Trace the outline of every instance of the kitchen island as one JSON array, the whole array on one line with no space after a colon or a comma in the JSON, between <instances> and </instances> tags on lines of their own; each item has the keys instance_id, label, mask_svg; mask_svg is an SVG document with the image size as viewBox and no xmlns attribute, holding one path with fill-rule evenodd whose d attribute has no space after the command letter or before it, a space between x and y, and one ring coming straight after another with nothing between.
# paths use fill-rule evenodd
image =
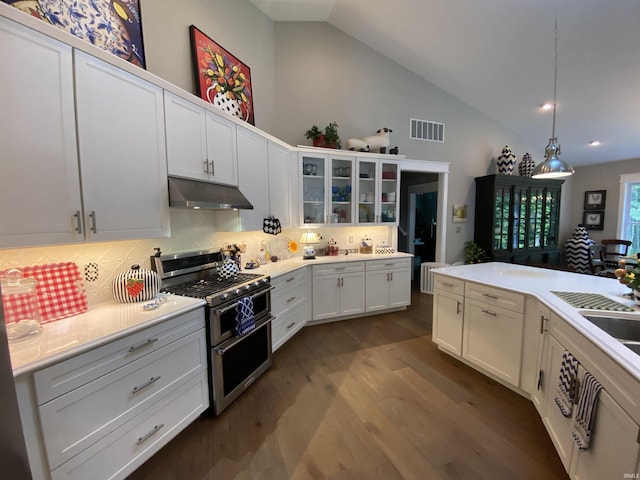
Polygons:
<instances>
[{"instance_id":1,"label":"kitchen island","mask_svg":"<svg viewBox=\"0 0 640 480\"><path fill-rule=\"evenodd\" d=\"M631 299L623 295L630 291L616 280L561 271L494 262L434 269L433 340L440 350L456 358L531 400L537 409L565 467L572 478L623 478L624 474L638 474L640 453L638 443L640 416L640 356L585 318L583 314L622 317L640 321L640 312ZM556 400L563 357L571 353L580 364L576 378L580 386L587 372L591 373L603 387L598 399L590 448L583 450L574 445L573 435L576 407L568 418L560 412ZM619 310L596 310L579 306L588 304L597 295L606 307ZM576 293L580 301L562 299L563 292Z\"/></svg>"}]
</instances>

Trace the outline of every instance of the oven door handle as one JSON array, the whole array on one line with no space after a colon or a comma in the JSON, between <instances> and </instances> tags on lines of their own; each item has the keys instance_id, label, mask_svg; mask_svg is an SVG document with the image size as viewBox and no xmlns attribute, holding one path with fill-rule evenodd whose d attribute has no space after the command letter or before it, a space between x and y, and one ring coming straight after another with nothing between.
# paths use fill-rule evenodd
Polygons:
<instances>
[{"instance_id":1,"label":"oven door handle","mask_svg":"<svg viewBox=\"0 0 640 480\"><path fill-rule=\"evenodd\" d=\"M216 315L221 315L229 311L230 310L235 309L238 304L238 302L233 303L233 304L221 309L216 310ZM274 287L276 286L271 286L268 288L260 291L250 296L251 298L258 297L276 288Z\"/></svg>"},{"instance_id":2,"label":"oven door handle","mask_svg":"<svg viewBox=\"0 0 640 480\"><path fill-rule=\"evenodd\" d=\"M236 344L255 333L260 329L264 327L270 323L274 318L270 315L269 317L257 323L255 328L248 333L240 337L233 337L231 344L224 347L215 347L214 350L218 355L224 355L229 349L233 348Z\"/></svg>"}]
</instances>

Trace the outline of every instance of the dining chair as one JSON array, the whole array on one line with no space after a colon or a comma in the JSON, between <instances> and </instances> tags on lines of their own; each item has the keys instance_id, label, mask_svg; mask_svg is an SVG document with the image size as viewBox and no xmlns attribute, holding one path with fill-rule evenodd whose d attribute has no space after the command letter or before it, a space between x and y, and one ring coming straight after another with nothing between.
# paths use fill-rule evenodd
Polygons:
<instances>
[{"instance_id":1,"label":"dining chair","mask_svg":"<svg viewBox=\"0 0 640 480\"><path fill-rule=\"evenodd\" d=\"M591 244L589 247L589 269L593 275L601 276L611 278L615 278L615 268L608 268L605 258L606 246L602 244Z\"/></svg>"},{"instance_id":2,"label":"dining chair","mask_svg":"<svg viewBox=\"0 0 640 480\"><path fill-rule=\"evenodd\" d=\"M601 244L606 247L605 256L626 256L628 252L629 247L631 246L632 242L628 240L616 239L605 239L601 240Z\"/></svg>"}]
</instances>

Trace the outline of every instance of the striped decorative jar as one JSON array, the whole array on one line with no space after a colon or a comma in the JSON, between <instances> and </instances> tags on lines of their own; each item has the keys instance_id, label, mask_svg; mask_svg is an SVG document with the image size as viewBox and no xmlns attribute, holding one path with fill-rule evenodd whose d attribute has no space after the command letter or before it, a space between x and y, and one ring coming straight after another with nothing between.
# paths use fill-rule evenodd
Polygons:
<instances>
[{"instance_id":1,"label":"striped decorative jar","mask_svg":"<svg viewBox=\"0 0 640 480\"><path fill-rule=\"evenodd\" d=\"M520 176L531 177L536 165L529 153L525 153L522 158L518 166L518 172Z\"/></svg>"},{"instance_id":2,"label":"striped decorative jar","mask_svg":"<svg viewBox=\"0 0 640 480\"><path fill-rule=\"evenodd\" d=\"M591 239L589 237L586 228L580 224L577 227L570 238L566 242L564 246L567 263L569 267L573 268L576 273L582 273L587 274L591 273L589 266L589 245L596 243Z\"/></svg>"},{"instance_id":3,"label":"striped decorative jar","mask_svg":"<svg viewBox=\"0 0 640 480\"><path fill-rule=\"evenodd\" d=\"M512 153L512 152L509 146L505 146L502 150L501 155L497 159L497 165L499 174L504 174L511 175L513 171L516 161L516 155Z\"/></svg>"},{"instance_id":4,"label":"striped decorative jar","mask_svg":"<svg viewBox=\"0 0 640 480\"><path fill-rule=\"evenodd\" d=\"M130 270L121 273L116 276L113 282L112 291L114 298L121 303L131 303L151 300L157 296L160 288L160 280L156 272L142 268L138 265L132 265Z\"/></svg>"}]
</instances>

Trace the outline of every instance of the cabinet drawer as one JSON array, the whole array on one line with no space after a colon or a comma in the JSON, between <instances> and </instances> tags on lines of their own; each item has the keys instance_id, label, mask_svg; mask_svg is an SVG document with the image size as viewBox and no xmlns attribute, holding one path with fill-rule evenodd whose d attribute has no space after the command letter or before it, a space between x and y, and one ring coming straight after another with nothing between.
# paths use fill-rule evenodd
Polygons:
<instances>
[{"instance_id":1,"label":"cabinet drawer","mask_svg":"<svg viewBox=\"0 0 640 480\"><path fill-rule=\"evenodd\" d=\"M144 410L174 384L207 368L206 358L205 331L201 329L193 333L70 392L39 407L43 434L50 466L54 468L72 457Z\"/></svg>"},{"instance_id":2,"label":"cabinet drawer","mask_svg":"<svg viewBox=\"0 0 640 480\"><path fill-rule=\"evenodd\" d=\"M145 411L106 436L52 472L52 480L81 480L102 478L117 479L124 479L199 416L208 406L208 394L207 373L203 372L194 378L176 385L168 394L158 400Z\"/></svg>"},{"instance_id":3,"label":"cabinet drawer","mask_svg":"<svg viewBox=\"0 0 640 480\"><path fill-rule=\"evenodd\" d=\"M466 282L465 289L465 297L483 302L493 306L507 309L515 312L524 313L525 296L521 294L471 282Z\"/></svg>"},{"instance_id":4,"label":"cabinet drawer","mask_svg":"<svg viewBox=\"0 0 640 480\"><path fill-rule=\"evenodd\" d=\"M308 319L308 305L306 301L301 301L283 315L277 317L272 323L273 352L279 348L290 338L305 325Z\"/></svg>"},{"instance_id":5,"label":"cabinet drawer","mask_svg":"<svg viewBox=\"0 0 640 480\"><path fill-rule=\"evenodd\" d=\"M271 297L272 306L271 309L273 314L277 316L293 306L300 301L307 301L308 297L308 289L309 285L307 279L306 272L303 268L300 272L294 272L290 275L283 276L283 282L277 282Z\"/></svg>"},{"instance_id":6,"label":"cabinet drawer","mask_svg":"<svg viewBox=\"0 0 640 480\"><path fill-rule=\"evenodd\" d=\"M365 266L365 261L355 261L353 262L348 262L332 264L320 265L313 265L313 276L319 275L338 274L356 272L363 272L365 269L364 264Z\"/></svg>"},{"instance_id":7,"label":"cabinet drawer","mask_svg":"<svg viewBox=\"0 0 640 480\"><path fill-rule=\"evenodd\" d=\"M151 353L176 340L204 327L204 308L199 308L149 328L49 367L34 373L34 377L37 400L40 405L102 376L135 360Z\"/></svg>"},{"instance_id":8,"label":"cabinet drawer","mask_svg":"<svg viewBox=\"0 0 640 480\"><path fill-rule=\"evenodd\" d=\"M399 269L405 268L409 269L411 265L411 258L392 258L388 259L372 260L366 262L366 272L393 269Z\"/></svg>"},{"instance_id":9,"label":"cabinet drawer","mask_svg":"<svg viewBox=\"0 0 640 480\"><path fill-rule=\"evenodd\" d=\"M434 288L441 291L448 292L453 294L464 295L465 291L465 282L460 279L438 274L434 272Z\"/></svg>"}]
</instances>

